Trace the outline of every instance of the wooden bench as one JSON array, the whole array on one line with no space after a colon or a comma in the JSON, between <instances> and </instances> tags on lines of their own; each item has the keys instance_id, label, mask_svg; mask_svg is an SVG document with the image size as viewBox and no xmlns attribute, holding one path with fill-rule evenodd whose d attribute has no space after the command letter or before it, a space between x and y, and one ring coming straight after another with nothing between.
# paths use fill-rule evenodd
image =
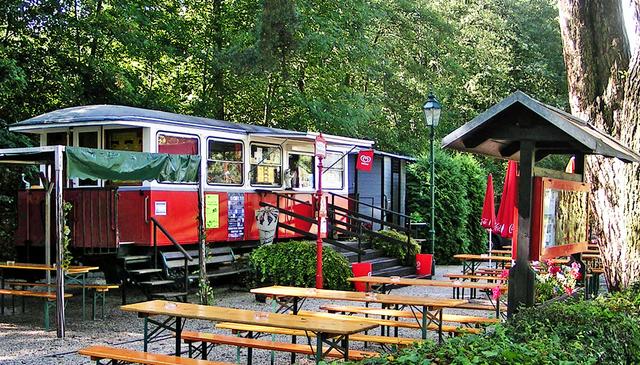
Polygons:
<instances>
[{"instance_id":1,"label":"wooden bench","mask_svg":"<svg viewBox=\"0 0 640 365\"><path fill-rule=\"evenodd\" d=\"M277 327L261 326L242 324L227 322L217 323L216 328L221 329L226 329L231 330L233 334L243 332L264 333L280 335L307 337L315 337L314 333L306 332L302 330L295 330ZM417 338L394 337L374 335L354 334L349 336L349 341L368 342L388 345L407 346L422 340Z\"/></svg>"},{"instance_id":2,"label":"wooden bench","mask_svg":"<svg viewBox=\"0 0 640 365\"><path fill-rule=\"evenodd\" d=\"M206 261L207 265L234 265L237 258L231 247L215 247L207 250L207 257ZM165 277L169 278L173 276L169 272L178 269L183 269L185 264L185 258L181 252L161 252L160 254L164 270ZM234 268L227 270L221 270L207 274L208 279L236 274L249 271L249 268ZM190 270L199 268L199 254L197 250L188 250L187 253L194 259L186 262ZM190 275L189 279L196 280L200 277L197 275Z\"/></svg>"},{"instance_id":3,"label":"wooden bench","mask_svg":"<svg viewBox=\"0 0 640 365\"><path fill-rule=\"evenodd\" d=\"M295 344L280 342L262 340L251 338L218 334L189 331L183 331L181 336L183 340L189 344L189 350L191 355L194 347L193 343L201 342L202 346L200 353L206 358L208 350L206 344L229 345L239 347L245 347L249 349L248 357L252 356L252 349L258 349L300 354L309 355L315 355L316 351L316 347L306 344ZM349 349L348 359L358 361L368 357L378 356L379 353ZM345 356L333 348L330 352L325 352L325 357L337 358L341 358Z\"/></svg>"},{"instance_id":4,"label":"wooden bench","mask_svg":"<svg viewBox=\"0 0 640 365\"><path fill-rule=\"evenodd\" d=\"M24 298L25 297L33 297L40 298L44 299L44 326L47 331L49 330L49 311L51 306L55 306L57 297L56 293L38 292L23 290L4 289L0 289L0 295L7 295L12 296L12 313L16 314L15 313L15 301L14 299L16 296ZM64 297L68 298L72 297L72 294L65 294ZM24 314L25 309L24 302L23 300L22 310ZM2 309L2 314L4 314L4 306Z\"/></svg>"},{"instance_id":5,"label":"wooden bench","mask_svg":"<svg viewBox=\"0 0 640 365\"><path fill-rule=\"evenodd\" d=\"M415 314L410 311L389 309L381 309L368 307L352 306L322 305L320 309L328 311L330 313L354 313L380 316L384 317L415 318ZM476 326L499 323L501 321L496 318L491 318L465 315L443 314L442 320L445 322L454 322L463 324Z\"/></svg>"},{"instance_id":6,"label":"wooden bench","mask_svg":"<svg viewBox=\"0 0 640 365\"><path fill-rule=\"evenodd\" d=\"M101 303L101 318L104 319L104 313L106 294L110 289L115 289L119 288L119 285L113 284L87 284L83 287L92 293L92 319L95 320L96 316L97 300L100 299ZM14 287L55 287L56 284L22 282L20 281L6 281L5 284ZM69 284L64 286L66 287L76 289L82 289L82 284Z\"/></svg>"},{"instance_id":7,"label":"wooden bench","mask_svg":"<svg viewBox=\"0 0 640 365\"><path fill-rule=\"evenodd\" d=\"M368 322L377 324L382 327L383 332L385 327L412 328L418 329L422 326L416 321L401 321L354 316L337 314L306 311L300 310L297 315L313 317L338 318L343 320L352 321ZM460 327L448 325L442 325L442 331L451 334L478 334L482 332L482 330L478 328ZM433 323L427 324L427 330L435 331L439 331L439 326Z\"/></svg>"},{"instance_id":8,"label":"wooden bench","mask_svg":"<svg viewBox=\"0 0 640 365\"><path fill-rule=\"evenodd\" d=\"M91 346L77 350L80 355L88 356L97 363L101 360L107 359L119 363L123 362L128 363L151 365L167 365L171 364L184 365L231 365L231 363L193 359L160 354L155 354L146 352L102 346Z\"/></svg>"}]
</instances>

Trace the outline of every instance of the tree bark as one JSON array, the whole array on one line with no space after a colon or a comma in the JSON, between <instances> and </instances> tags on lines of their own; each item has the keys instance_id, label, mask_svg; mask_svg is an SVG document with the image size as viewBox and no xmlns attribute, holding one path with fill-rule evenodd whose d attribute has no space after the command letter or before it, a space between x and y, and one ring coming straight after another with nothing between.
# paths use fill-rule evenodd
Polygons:
<instances>
[{"instance_id":1,"label":"tree bark","mask_svg":"<svg viewBox=\"0 0 640 365\"><path fill-rule=\"evenodd\" d=\"M563 42L563 49L569 85L569 96L572 113L588 121L597 128L637 151L640 144L635 138L640 121L640 99L638 92L640 77L637 64L637 48L632 58L624 26L621 0L559 0L560 24ZM617 290L626 287L640 276L640 175L637 164L625 164L619 160L590 155L586 162L586 178L592 185L590 204L592 215L592 232L597 238L605 269L605 273L610 289ZM638 21L638 2L634 1L636 8L634 20Z\"/></svg>"}]
</instances>

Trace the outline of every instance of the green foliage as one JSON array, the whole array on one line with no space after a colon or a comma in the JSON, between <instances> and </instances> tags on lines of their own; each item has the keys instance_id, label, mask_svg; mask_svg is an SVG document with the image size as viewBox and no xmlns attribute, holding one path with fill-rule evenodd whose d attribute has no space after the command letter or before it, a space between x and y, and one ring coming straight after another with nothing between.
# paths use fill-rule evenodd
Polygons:
<instances>
[{"instance_id":1,"label":"green foliage","mask_svg":"<svg viewBox=\"0 0 640 365\"><path fill-rule=\"evenodd\" d=\"M424 125L421 106L429 90L433 89L443 104L443 115L436 131L437 140L518 88L563 109L567 104L567 89L555 0L443 0L387 1L343 0L311 1L187 0L179 2L164 0L88 0L80 2L46 0L38 1L6 0L0 24L0 147L31 145L34 141L5 132L4 126L58 108L91 104L121 104L305 131L309 130L374 140L377 148L416 156L426 151L429 131ZM8 209L1 218L0 235L2 242L9 242L13 234L15 196L3 193L18 186L15 171L0 167L0 207ZM501 162L482 159L482 165L499 173ZM496 189L503 181L496 174Z\"/></svg>"},{"instance_id":2,"label":"green foliage","mask_svg":"<svg viewBox=\"0 0 640 365\"><path fill-rule=\"evenodd\" d=\"M452 262L452 255L459 253L479 253L486 250L487 233L480 226L480 220L486 184L487 171L483 169L475 158L467 154L451 153L436 149L435 162L435 228L436 235L435 254L439 263L445 263ZM407 184L408 210L413 217L429 223L431 202L430 187L430 161L428 155L419 157L417 162L409 166ZM425 251L430 252L430 242L426 242Z\"/></svg>"},{"instance_id":3,"label":"green foliage","mask_svg":"<svg viewBox=\"0 0 640 365\"><path fill-rule=\"evenodd\" d=\"M382 250L386 256L397 258L406 263L414 262L415 258L415 255L420 252L421 247L415 239L411 239L410 243L408 243L406 234L393 230L384 230L376 232L394 240L386 240L377 236L372 236L372 244L374 248Z\"/></svg>"},{"instance_id":4,"label":"green foliage","mask_svg":"<svg viewBox=\"0 0 640 365\"><path fill-rule=\"evenodd\" d=\"M65 270L70 266L73 259L70 249L70 245L72 237L71 227L68 224L68 214L73 210L73 205L69 202L63 202L63 232L62 243L63 247L62 254L62 266Z\"/></svg>"},{"instance_id":5,"label":"green foliage","mask_svg":"<svg viewBox=\"0 0 640 365\"><path fill-rule=\"evenodd\" d=\"M316 263L316 243L301 241L288 241L269 245L264 245L252 251L250 258L250 263L257 285L286 285L304 287L315 287ZM348 290L352 287L346 279L352 276L350 266L346 258L330 247L323 247L323 287L329 289Z\"/></svg>"},{"instance_id":6,"label":"green foliage","mask_svg":"<svg viewBox=\"0 0 640 365\"><path fill-rule=\"evenodd\" d=\"M201 304L206 305L213 305L215 299L213 287L210 284L208 279L202 280L198 279L198 289L197 294L199 298Z\"/></svg>"},{"instance_id":7,"label":"green foliage","mask_svg":"<svg viewBox=\"0 0 640 365\"><path fill-rule=\"evenodd\" d=\"M627 364L640 362L640 321L636 315L625 310L615 310L611 302L617 302L620 296L592 301L573 300L568 302L556 302L546 306L524 309L512 320L495 326L482 335L469 335L448 339L442 346L430 341L423 342L403 350L360 362L367 365L452 364ZM638 298L638 291L633 294L627 293L623 295L627 298Z\"/></svg>"}]
</instances>

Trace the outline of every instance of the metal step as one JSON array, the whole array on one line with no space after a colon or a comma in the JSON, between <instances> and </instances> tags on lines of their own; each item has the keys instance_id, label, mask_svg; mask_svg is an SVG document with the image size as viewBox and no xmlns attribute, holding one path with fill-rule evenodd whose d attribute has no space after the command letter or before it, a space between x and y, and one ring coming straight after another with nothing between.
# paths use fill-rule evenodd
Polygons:
<instances>
[{"instance_id":1,"label":"metal step","mask_svg":"<svg viewBox=\"0 0 640 365\"><path fill-rule=\"evenodd\" d=\"M372 275L375 276L387 276L385 277L394 276L400 276L402 277L411 275L415 275L415 268L411 266L401 266L397 265L399 266L394 266L385 268L381 270L373 270Z\"/></svg>"},{"instance_id":2,"label":"metal step","mask_svg":"<svg viewBox=\"0 0 640 365\"><path fill-rule=\"evenodd\" d=\"M211 278L215 278L227 276L234 275L250 271L251 270L247 267L224 266L219 269L207 272L207 277L211 279ZM194 281L199 279L199 275L189 275L189 279Z\"/></svg>"},{"instance_id":3,"label":"metal step","mask_svg":"<svg viewBox=\"0 0 640 365\"><path fill-rule=\"evenodd\" d=\"M164 270L163 269L157 268L146 268L144 269L139 269L127 270L128 273L139 275L146 275L156 273L160 273Z\"/></svg>"},{"instance_id":4,"label":"metal step","mask_svg":"<svg viewBox=\"0 0 640 365\"><path fill-rule=\"evenodd\" d=\"M142 281L137 283L140 285L149 286L153 287L158 286L171 284L175 284L176 282L173 280L151 280L149 281Z\"/></svg>"},{"instance_id":5,"label":"metal step","mask_svg":"<svg viewBox=\"0 0 640 365\"><path fill-rule=\"evenodd\" d=\"M155 299L169 299L182 298L186 298L188 293L184 292L160 292L158 293L151 293L150 292L149 297Z\"/></svg>"},{"instance_id":6,"label":"metal step","mask_svg":"<svg viewBox=\"0 0 640 365\"><path fill-rule=\"evenodd\" d=\"M351 253L351 251L346 250L340 247L332 245L328 243L324 243L324 245L331 247L338 252L343 253ZM356 249L358 248L358 242L356 241L337 241L339 242L350 247L352 247ZM364 249L368 248L368 242L362 242L361 244L361 248Z\"/></svg>"},{"instance_id":7,"label":"metal step","mask_svg":"<svg viewBox=\"0 0 640 365\"><path fill-rule=\"evenodd\" d=\"M378 258L382 257L383 255L382 251L375 249L365 249L365 254L361 256L361 260L364 261L369 261ZM354 263L358 261L358 257L357 253L351 252L345 252L341 254L347 258L347 259L350 263Z\"/></svg>"},{"instance_id":8,"label":"metal step","mask_svg":"<svg viewBox=\"0 0 640 365\"><path fill-rule=\"evenodd\" d=\"M402 266L400 260L395 258L383 257L379 257L371 260L366 261L372 263L372 270L375 271L379 271L384 269L387 268L395 266Z\"/></svg>"},{"instance_id":9,"label":"metal step","mask_svg":"<svg viewBox=\"0 0 640 365\"><path fill-rule=\"evenodd\" d=\"M147 255L130 255L128 256L123 256L119 258L123 260L124 260L126 264L141 263L147 262L151 260L151 256Z\"/></svg>"}]
</instances>

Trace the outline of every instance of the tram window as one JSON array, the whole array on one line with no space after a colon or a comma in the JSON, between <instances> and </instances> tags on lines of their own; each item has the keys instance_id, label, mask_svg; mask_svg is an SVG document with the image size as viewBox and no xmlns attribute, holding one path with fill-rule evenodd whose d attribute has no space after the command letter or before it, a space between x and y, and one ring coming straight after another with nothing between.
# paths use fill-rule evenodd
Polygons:
<instances>
[{"instance_id":1,"label":"tram window","mask_svg":"<svg viewBox=\"0 0 640 365\"><path fill-rule=\"evenodd\" d=\"M78 147L94 148L98 148L98 131L92 131L90 132L78 132ZM80 179L78 182L79 186L98 186L98 181L90 179Z\"/></svg>"},{"instance_id":2,"label":"tram window","mask_svg":"<svg viewBox=\"0 0 640 365\"><path fill-rule=\"evenodd\" d=\"M207 180L208 184L232 185L242 185L244 174L243 144L238 142L223 141L217 140L208 140L207 170Z\"/></svg>"},{"instance_id":3,"label":"tram window","mask_svg":"<svg viewBox=\"0 0 640 365\"><path fill-rule=\"evenodd\" d=\"M47 138L46 142L47 146L62 145L66 146L68 141L66 132L56 132L54 133L47 133Z\"/></svg>"},{"instance_id":4,"label":"tram window","mask_svg":"<svg viewBox=\"0 0 640 365\"><path fill-rule=\"evenodd\" d=\"M125 129L108 129L104 131L105 135L105 149L130 151L137 152L142 152L143 148L142 139L142 128L127 128Z\"/></svg>"},{"instance_id":5,"label":"tram window","mask_svg":"<svg viewBox=\"0 0 640 365\"><path fill-rule=\"evenodd\" d=\"M344 165L344 161L343 157L341 153L336 153L328 152L325 159L323 160L324 172L322 178L322 182L323 188L332 189L343 189Z\"/></svg>"},{"instance_id":6,"label":"tram window","mask_svg":"<svg viewBox=\"0 0 640 365\"><path fill-rule=\"evenodd\" d=\"M289 153L289 168L285 171L285 175L287 186L293 188L310 189L314 187L315 175L315 160L313 156L309 155L294 153Z\"/></svg>"},{"instance_id":7,"label":"tram window","mask_svg":"<svg viewBox=\"0 0 640 365\"><path fill-rule=\"evenodd\" d=\"M256 186L263 186L278 187L282 185L282 151L280 147L274 146L270 146L251 144L251 157L250 184Z\"/></svg>"},{"instance_id":8,"label":"tram window","mask_svg":"<svg viewBox=\"0 0 640 365\"><path fill-rule=\"evenodd\" d=\"M198 153L198 138L192 137L185 137L163 134L158 134L158 153L174 154L197 155Z\"/></svg>"},{"instance_id":9,"label":"tram window","mask_svg":"<svg viewBox=\"0 0 640 365\"><path fill-rule=\"evenodd\" d=\"M142 128L124 128L122 129L104 129L104 141L105 143L103 148L113 150L119 150L137 152L143 152L142 133ZM107 180L105 182L105 186L142 186L142 181L115 181Z\"/></svg>"}]
</instances>

